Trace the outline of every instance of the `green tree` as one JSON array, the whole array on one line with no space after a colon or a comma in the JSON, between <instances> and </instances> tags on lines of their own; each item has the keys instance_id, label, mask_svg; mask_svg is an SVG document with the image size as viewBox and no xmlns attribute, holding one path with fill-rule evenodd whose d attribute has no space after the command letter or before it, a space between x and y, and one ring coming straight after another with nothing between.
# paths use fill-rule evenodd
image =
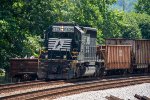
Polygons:
<instances>
[{"instance_id":1,"label":"green tree","mask_svg":"<svg viewBox=\"0 0 150 100\"><path fill-rule=\"evenodd\" d=\"M97 41L98 43L102 43L104 42L104 38L115 37L121 37L119 28L118 30L119 21L121 18L120 13L116 11L113 11L109 10L109 5L110 5L117 1L115 0L101 0L103 1L97 0L79 0L74 0L73 5L74 3L74 7L72 7L71 16L72 20L76 22L81 23L83 25L91 25L92 27L96 27L98 30Z\"/></svg>"},{"instance_id":2,"label":"green tree","mask_svg":"<svg viewBox=\"0 0 150 100\"><path fill-rule=\"evenodd\" d=\"M25 38L24 34L25 33L21 32L21 29L19 25L19 20L16 16L15 14L12 5L13 7L13 1L8 2L4 0L1 0L0 3L0 57L1 55L0 62L0 67L4 67L3 68L9 65L9 63L8 62L10 57L14 57L21 54L23 45L23 41Z\"/></svg>"},{"instance_id":3,"label":"green tree","mask_svg":"<svg viewBox=\"0 0 150 100\"><path fill-rule=\"evenodd\" d=\"M136 11L139 13L145 13L150 15L150 0L138 0L138 2L135 6Z\"/></svg>"},{"instance_id":4,"label":"green tree","mask_svg":"<svg viewBox=\"0 0 150 100\"><path fill-rule=\"evenodd\" d=\"M135 12L135 18L137 21L142 35L143 40L144 39L150 39L150 15L146 14L136 14Z\"/></svg>"},{"instance_id":5,"label":"green tree","mask_svg":"<svg viewBox=\"0 0 150 100\"><path fill-rule=\"evenodd\" d=\"M9 58L16 57L23 57L26 55L30 56L33 55L37 55L38 52L37 52L40 47L39 38L43 33L44 30L51 24L58 21L62 21L66 18L67 14L63 14L65 10L68 14L67 8L69 8L69 5L66 6L66 3L69 4L68 0L42 0L11 0L7 1L5 0L1 0L0 3L0 37L0 57L1 55L0 62L0 67L7 67L9 64Z\"/></svg>"},{"instance_id":6,"label":"green tree","mask_svg":"<svg viewBox=\"0 0 150 100\"><path fill-rule=\"evenodd\" d=\"M124 13L123 16L123 20L121 22L120 26L122 34L123 39L124 38L137 39L143 39L141 38L146 39L150 39L150 34L149 36L150 32L150 16L146 14L141 14L133 12L129 13Z\"/></svg>"},{"instance_id":7,"label":"green tree","mask_svg":"<svg viewBox=\"0 0 150 100\"><path fill-rule=\"evenodd\" d=\"M132 39L138 39L142 38L141 32L139 26L138 22L135 17L138 16L134 13L124 13L122 22L121 23L121 28L122 36L123 38Z\"/></svg>"}]
</instances>

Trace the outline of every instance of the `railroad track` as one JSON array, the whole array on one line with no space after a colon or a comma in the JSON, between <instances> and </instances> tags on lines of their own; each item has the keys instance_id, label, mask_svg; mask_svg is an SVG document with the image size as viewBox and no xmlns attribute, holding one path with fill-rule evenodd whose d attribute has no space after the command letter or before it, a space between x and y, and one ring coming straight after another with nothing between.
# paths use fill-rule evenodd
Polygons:
<instances>
[{"instance_id":1,"label":"railroad track","mask_svg":"<svg viewBox=\"0 0 150 100\"><path fill-rule=\"evenodd\" d=\"M139 84L147 82L149 83L150 82L150 78L149 76L145 77L147 76L143 77L137 77L129 78L119 79L115 79L111 80L113 79L103 81L103 80L81 83L76 83L71 85L61 86L59 87L46 89L35 91L19 94L3 97L0 98L0 99L5 100L16 100L14 99L22 100L26 100L24 99L28 100L43 99L54 99L59 97L68 95L75 94L88 91L99 90L113 88L125 86Z\"/></svg>"},{"instance_id":2,"label":"railroad track","mask_svg":"<svg viewBox=\"0 0 150 100\"><path fill-rule=\"evenodd\" d=\"M23 82L15 83L11 84L1 85L0 90L0 97L8 96L13 95L24 93L34 91L42 90L48 88L58 87L60 85L64 86L65 83L65 85L70 84L72 84L74 82L82 81L97 80L97 78L89 78L91 79L87 78L82 78L84 79L77 79L67 80L47 81L39 81L41 80L37 81L33 81Z\"/></svg>"},{"instance_id":3,"label":"railroad track","mask_svg":"<svg viewBox=\"0 0 150 100\"><path fill-rule=\"evenodd\" d=\"M21 87L32 85L41 84L48 83L44 80L35 80L37 81L32 81L20 82L14 83L4 84L0 84L0 91L6 89L4 90L8 89L12 88L12 89L16 88ZM96 80L100 78L83 78L81 79L74 79L67 82L72 82L83 81ZM150 74L145 75L143 74L144 75L138 74L136 74L134 75L122 76L124 78L130 77L134 76L132 77L139 76L147 76ZM112 75L114 76L106 76L103 78L107 79L114 78L118 78L121 76L116 75ZM50 82L54 83L56 81L47 81Z\"/></svg>"},{"instance_id":4,"label":"railroad track","mask_svg":"<svg viewBox=\"0 0 150 100\"><path fill-rule=\"evenodd\" d=\"M45 81L39 80L35 80L37 81L32 81L20 82L14 83L4 84L0 84L0 90L10 88L21 86L25 86L31 84L43 83Z\"/></svg>"},{"instance_id":5,"label":"railroad track","mask_svg":"<svg viewBox=\"0 0 150 100\"><path fill-rule=\"evenodd\" d=\"M8 92L8 95L19 94L17 93L12 93L16 91L28 90L28 91L21 92L19 93L30 92L30 90L27 89L32 89L32 92L33 91L34 91L33 89L35 88L41 88L42 90L42 86L43 88L46 87L56 85L60 85L70 83L76 82L81 81L79 82L83 81L96 80L98 79L96 78L89 78L91 79L87 78L82 78L84 79L78 79L66 80L48 81L41 81L43 80L34 81L22 82L10 84L0 85L0 94L2 94L2 93L7 95ZM39 90L41 89L36 89L34 90L36 91Z\"/></svg>"},{"instance_id":6,"label":"railroad track","mask_svg":"<svg viewBox=\"0 0 150 100\"><path fill-rule=\"evenodd\" d=\"M0 93L1 97L6 96L14 95L18 94L23 93L34 91L37 91L42 89L46 89L46 87L49 88L47 87L51 87L55 85L58 85L66 83L66 82L61 80L59 81L47 81L49 82L44 81L40 81L26 82L21 83L13 84L7 86L7 85L3 87L0 88Z\"/></svg>"}]
</instances>

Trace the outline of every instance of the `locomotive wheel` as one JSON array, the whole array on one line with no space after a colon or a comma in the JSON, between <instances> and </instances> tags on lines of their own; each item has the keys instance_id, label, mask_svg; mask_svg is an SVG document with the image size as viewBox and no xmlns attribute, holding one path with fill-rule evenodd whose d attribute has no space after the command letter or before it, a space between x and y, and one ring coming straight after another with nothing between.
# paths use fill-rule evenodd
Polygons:
<instances>
[{"instance_id":1,"label":"locomotive wheel","mask_svg":"<svg viewBox=\"0 0 150 100\"><path fill-rule=\"evenodd\" d=\"M79 73L80 70L78 66L75 72L75 77L78 78L79 76L80 71Z\"/></svg>"},{"instance_id":2,"label":"locomotive wheel","mask_svg":"<svg viewBox=\"0 0 150 100\"><path fill-rule=\"evenodd\" d=\"M99 77L100 75L100 68L97 64L96 66L95 64L96 70L94 74L94 77Z\"/></svg>"},{"instance_id":3,"label":"locomotive wheel","mask_svg":"<svg viewBox=\"0 0 150 100\"><path fill-rule=\"evenodd\" d=\"M148 73L150 73L150 65L148 65Z\"/></svg>"},{"instance_id":4,"label":"locomotive wheel","mask_svg":"<svg viewBox=\"0 0 150 100\"><path fill-rule=\"evenodd\" d=\"M13 77L12 80L12 82L20 82L20 78L18 77Z\"/></svg>"},{"instance_id":5,"label":"locomotive wheel","mask_svg":"<svg viewBox=\"0 0 150 100\"><path fill-rule=\"evenodd\" d=\"M125 69L123 72L123 76L127 76L128 72L127 74L128 70L129 69Z\"/></svg>"},{"instance_id":6,"label":"locomotive wheel","mask_svg":"<svg viewBox=\"0 0 150 100\"><path fill-rule=\"evenodd\" d=\"M105 76L105 69L104 68L100 68L99 75L99 77L101 77Z\"/></svg>"},{"instance_id":7,"label":"locomotive wheel","mask_svg":"<svg viewBox=\"0 0 150 100\"><path fill-rule=\"evenodd\" d=\"M31 78L29 74L24 74L22 77L22 78L24 81L31 80Z\"/></svg>"},{"instance_id":8,"label":"locomotive wheel","mask_svg":"<svg viewBox=\"0 0 150 100\"><path fill-rule=\"evenodd\" d=\"M75 74L75 77L78 78L82 75L81 74L80 67L77 67Z\"/></svg>"}]
</instances>

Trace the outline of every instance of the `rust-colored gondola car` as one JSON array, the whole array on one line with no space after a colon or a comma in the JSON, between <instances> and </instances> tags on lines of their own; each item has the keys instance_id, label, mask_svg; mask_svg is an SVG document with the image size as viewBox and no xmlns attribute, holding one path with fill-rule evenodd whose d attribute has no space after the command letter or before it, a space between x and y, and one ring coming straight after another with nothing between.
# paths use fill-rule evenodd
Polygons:
<instances>
[{"instance_id":1,"label":"rust-colored gondola car","mask_svg":"<svg viewBox=\"0 0 150 100\"><path fill-rule=\"evenodd\" d=\"M39 63L38 59L26 59L23 58L19 59L10 59L10 65L11 63L10 72L10 76L11 78L17 80L15 81L24 80L28 80L37 78L38 67Z\"/></svg>"},{"instance_id":2,"label":"rust-colored gondola car","mask_svg":"<svg viewBox=\"0 0 150 100\"><path fill-rule=\"evenodd\" d=\"M135 68L141 69L139 68L145 68L147 71L148 67L149 65L150 67L150 40L135 40L134 47L134 62Z\"/></svg>"},{"instance_id":3,"label":"rust-colored gondola car","mask_svg":"<svg viewBox=\"0 0 150 100\"><path fill-rule=\"evenodd\" d=\"M127 45L107 45L106 48L105 57L106 55L105 60L105 70L109 70L122 69L130 69L131 63L131 47L133 46Z\"/></svg>"},{"instance_id":4,"label":"rust-colored gondola car","mask_svg":"<svg viewBox=\"0 0 150 100\"><path fill-rule=\"evenodd\" d=\"M130 39L118 38L109 38L111 39L106 39L105 42L106 45L134 45L134 40Z\"/></svg>"}]
</instances>

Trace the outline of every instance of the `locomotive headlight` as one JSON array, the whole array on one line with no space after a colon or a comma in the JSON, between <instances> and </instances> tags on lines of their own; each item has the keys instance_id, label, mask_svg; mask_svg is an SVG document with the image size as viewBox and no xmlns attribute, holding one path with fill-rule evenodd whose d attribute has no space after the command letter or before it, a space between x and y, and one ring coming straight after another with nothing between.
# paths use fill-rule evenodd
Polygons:
<instances>
[{"instance_id":1,"label":"locomotive headlight","mask_svg":"<svg viewBox=\"0 0 150 100\"><path fill-rule=\"evenodd\" d=\"M45 55L45 59L48 59L48 55Z\"/></svg>"},{"instance_id":2,"label":"locomotive headlight","mask_svg":"<svg viewBox=\"0 0 150 100\"><path fill-rule=\"evenodd\" d=\"M63 58L66 59L66 55L64 55Z\"/></svg>"},{"instance_id":3,"label":"locomotive headlight","mask_svg":"<svg viewBox=\"0 0 150 100\"><path fill-rule=\"evenodd\" d=\"M64 27L62 25L60 30L63 32L64 31Z\"/></svg>"}]
</instances>

